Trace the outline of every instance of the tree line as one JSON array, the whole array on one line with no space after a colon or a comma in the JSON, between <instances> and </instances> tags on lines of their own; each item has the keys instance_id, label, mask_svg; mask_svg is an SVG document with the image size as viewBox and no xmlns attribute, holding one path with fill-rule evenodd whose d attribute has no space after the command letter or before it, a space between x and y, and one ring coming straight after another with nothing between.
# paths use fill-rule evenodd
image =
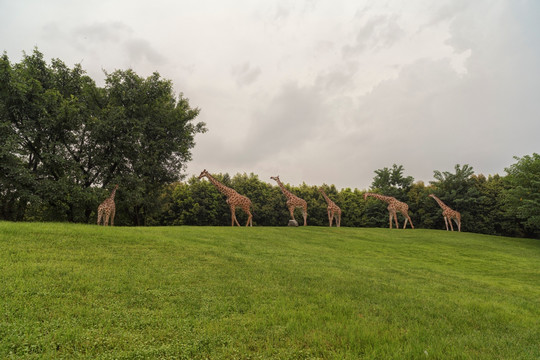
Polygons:
<instances>
[{"instance_id":1,"label":"tree line","mask_svg":"<svg viewBox=\"0 0 540 360\"><path fill-rule=\"evenodd\" d=\"M171 81L161 78L157 72L144 79L129 69L105 73L105 86L99 87L78 64L69 69L59 58L48 64L37 49L17 63L11 63L6 53L0 58L0 220L23 221L61 221L95 223L97 207L115 185L119 185L116 201L116 225L201 225L230 226L230 212L224 196L208 182L192 177L186 180L181 174L190 160L195 135L206 131L205 123L195 121L200 109L192 108L183 94L175 95ZM456 165L453 172L434 170L434 180L427 184L405 175L403 165L377 169L369 190L393 197L408 204L415 228L445 229L440 207L428 195L433 193L462 215L462 231L511 236L540 237L540 157L537 153L516 159L516 163L507 168L505 176L476 174L469 165ZM253 226L279 226L287 224L289 217L285 198L279 188L259 179L255 173L232 175L214 174L219 181L251 199L254 213ZM326 193L343 211L342 226L365 227L388 227L387 205L377 200L363 200L364 190L347 188L338 190L334 185L323 184ZM304 184L295 186L287 185L290 191L308 202L308 225L327 226L326 204L316 186ZM246 218L242 211L237 211L238 220L245 223Z\"/></svg>"},{"instance_id":2,"label":"tree line","mask_svg":"<svg viewBox=\"0 0 540 360\"><path fill-rule=\"evenodd\" d=\"M460 212L462 217L462 231L499 235L529 237L540 237L540 154L518 158L517 162L508 168L506 176L492 176L476 175L470 165L456 165L453 172L445 171L434 171L434 180L427 184L421 181L415 182L413 177L404 175L404 168L400 164L376 170L369 191L391 196L408 204L411 218L416 228L445 229L441 208L428 194L434 194L452 208ZM160 197L161 209L147 221L151 225L187 225L230 226L230 212L224 196L209 181L202 181L194 176L186 181L169 184L163 190ZM253 226L286 226L290 217L286 204L286 200L279 187L263 181L255 174L237 174L232 177L227 173L213 175L217 180L251 199L253 206ZM358 227L388 227L388 212L386 203L373 199L364 200L364 190L346 188L338 190L334 185L322 184L325 192L342 210L341 226ZM316 185L303 184L295 186L284 185L294 194L308 202L308 225L328 226L327 205ZM241 211L237 211L238 222L246 222L247 216ZM401 226L404 220L402 216L398 215Z\"/></svg>"}]
</instances>

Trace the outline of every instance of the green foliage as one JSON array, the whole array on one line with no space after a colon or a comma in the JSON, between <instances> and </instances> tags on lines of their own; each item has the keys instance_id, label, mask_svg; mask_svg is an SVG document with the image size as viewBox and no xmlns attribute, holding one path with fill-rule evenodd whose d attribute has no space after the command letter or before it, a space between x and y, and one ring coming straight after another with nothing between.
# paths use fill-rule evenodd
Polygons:
<instances>
[{"instance_id":1,"label":"green foliage","mask_svg":"<svg viewBox=\"0 0 540 360\"><path fill-rule=\"evenodd\" d=\"M416 228L437 229L444 229L445 227L444 222L439 205L428 195L434 192L433 186L427 186L422 182L418 182L412 185L407 196L409 200L408 204L411 210L410 213L411 218Z\"/></svg>"},{"instance_id":2,"label":"green foliage","mask_svg":"<svg viewBox=\"0 0 540 360\"><path fill-rule=\"evenodd\" d=\"M509 213L519 219L524 231L528 234L540 235L540 154L534 153L531 155L527 155L520 158L514 157L518 162L505 169L507 175L505 179L508 185L504 192L506 205Z\"/></svg>"},{"instance_id":3,"label":"green foliage","mask_svg":"<svg viewBox=\"0 0 540 360\"><path fill-rule=\"evenodd\" d=\"M538 320L540 316L539 250L537 241L441 231L302 227L298 228L160 227L133 228L125 227L106 228L86 225L0 222L0 303L3 307L0 322L0 358L28 359L45 358L130 359L251 359L423 359L540 359Z\"/></svg>"},{"instance_id":4,"label":"green foliage","mask_svg":"<svg viewBox=\"0 0 540 360\"><path fill-rule=\"evenodd\" d=\"M108 195L108 189L115 183L120 184L117 223L144 224L148 214L154 212L159 205L156 201L163 186L180 179L179 174L191 157L190 149L194 146L194 135L205 131L204 123L193 123L200 110L190 108L188 100L181 95L176 99L170 81L162 79L156 72L145 80L130 70L114 72L105 76L106 88L98 88L78 64L72 70L56 58L48 65L37 49L30 55L25 55L21 63L12 65L5 53L0 60L0 183L0 218L15 220L31 219L79 221L88 222L100 201Z\"/></svg>"},{"instance_id":5,"label":"green foliage","mask_svg":"<svg viewBox=\"0 0 540 360\"><path fill-rule=\"evenodd\" d=\"M373 189L379 190L385 195L403 199L404 195L409 191L415 179L411 176L403 177L404 167L400 165L393 164L393 167L390 169L386 167L374 171L376 175L373 180L371 187Z\"/></svg>"},{"instance_id":6,"label":"green foliage","mask_svg":"<svg viewBox=\"0 0 540 360\"><path fill-rule=\"evenodd\" d=\"M344 188L337 195L337 199L333 199L331 195L327 195L341 208L342 212L341 226L352 227L357 227L365 224L362 218L362 214L365 214L365 210L366 204L363 199L363 193L357 189L352 190L349 188Z\"/></svg>"},{"instance_id":7,"label":"green foliage","mask_svg":"<svg viewBox=\"0 0 540 360\"><path fill-rule=\"evenodd\" d=\"M33 206L32 212L56 213L55 219L75 221L80 220L83 215L76 207L89 202L95 197L95 192L91 190L81 193L77 188L83 187L93 174L84 164L87 149L94 145L87 142L84 119L93 116L92 94L96 87L91 79L87 77L79 66L69 69L59 60L53 60L50 66L46 64L41 53L35 50L32 55L25 55L20 64L11 65L6 54L2 57L0 93L0 121L6 141L0 145L2 154L0 182L3 189L3 218L22 220L28 207ZM79 202L69 202L70 197Z\"/></svg>"}]
</instances>

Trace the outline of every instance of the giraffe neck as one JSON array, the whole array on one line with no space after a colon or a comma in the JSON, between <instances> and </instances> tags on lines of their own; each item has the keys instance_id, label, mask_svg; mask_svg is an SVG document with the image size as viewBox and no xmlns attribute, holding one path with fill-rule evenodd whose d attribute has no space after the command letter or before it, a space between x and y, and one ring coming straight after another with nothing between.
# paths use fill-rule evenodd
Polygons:
<instances>
[{"instance_id":1,"label":"giraffe neck","mask_svg":"<svg viewBox=\"0 0 540 360\"><path fill-rule=\"evenodd\" d=\"M113 189L110 196L109 197L110 200L114 200L116 191L116 187L115 189Z\"/></svg>"},{"instance_id":2,"label":"giraffe neck","mask_svg":"<svg viewBox=\"0 0 540 360\"><path fill-rule=\"evenodd\" d=\"M232 195L235 191L230 188L229 188L221 183L209 174L206 174L206 176L213 185L222 193L227 196L228 196Z\"/></svg>"},{"instance_id":3,"label":"giraffe neck","mask_svg":"<svg viewBox=\"0 0 540 360\"><path fill-rule=\"evenodd\" d=\"M378 194L372 193L366 193L366 196L370 196L385 202L388 203L392 203L390 202L395 201L395 198Z\"/></svg>"},{"instance_id":4,"label":"giraffe neck","mask_svg":"<svg viewBox=\"0 0 540 360\"><path fill-rule=\"evenodd\" d=\"M321 190L321 193L325 199L328 204L331 205L334 203L331 201L323 190Z\"/></svg>"},{"instance_id":5,"label":"giraffe neck","mask_svg":"<svg viewBox=\"0 0 540 360\"><path fill-rule=\"evenodd\" d=\"M286 189L279 179L275 180L277 181L278 185L283 193L287 198L291 198L295 196L292 193Z\"/></svg>"},{"instance_id":6,"label":"giraffe neck","mask_svg":"<svg viewBox=\"0 0 540 360\"><path fill-rule=\"evenodd\" d=\"M448 207L444 202L434 195L431 196L436 200L436 201L439 205L440 207L444 209Z\"/></svg>"}]
</instances>

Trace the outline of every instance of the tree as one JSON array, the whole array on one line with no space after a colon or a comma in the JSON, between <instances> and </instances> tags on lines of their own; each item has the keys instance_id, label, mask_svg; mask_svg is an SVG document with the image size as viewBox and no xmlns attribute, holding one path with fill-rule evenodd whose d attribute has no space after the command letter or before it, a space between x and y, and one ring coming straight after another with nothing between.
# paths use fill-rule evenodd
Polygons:
<instances>
[{"instance_id":1,"label":"tree","mask_svg":"<svg viewBox=\"0 0 540 360\"><path fill-rule=\"evenodd\" d=\"M366 202L363 199L363 193L356 189L352 190L349 188L345 188L340 191L337 196L336 203L340 207L342 211L342 215L341 226L364 226L364 223L362 221L362 215L365 211Z\"/></svg>"},{"instance_id":2,"label":"tree","mask_svg":"<svg viewBox=\"0 0 540 360\"><path fill-rule=\"evenodd\" d=\"M25 54L21 63L12 65L5 53L0 60L0 127L2 131L0 149L0 185L1 217L18 221L30 217L42 220L88 221L100 200L109 193L106 189L116 182L120 185L118 196L118 223L143 224L149 213L157 209L157 194L164 185L180 179L182 170L191 157L190 149L195 145L194 135L206 131L204 123L193 123L200 110L190 107L187 99L181 94L178 98L174 95L171 82L160 78L158 72L143 80L131 70L106 73L106 88L98 88L78 64L71 70L57 58L48 65L41 54L36 48L30 56Z\"/></svg>"},{"instance_id":3,"label":"tree","mask_svg":"<svg viewBox=\"0 0 540 360\"><path fill-rule=\"evenodd\" d=\"M6 54L2 57L0 69L1 82L0 87L0 119L7 141L3 143L1 152L3 157L2 165L2 183L9 189L8 202L12 204L18 203L15 217L5 217L17 220L23 220L29 204L33 207L32 211L46 217L48 208L54 219L75 221L76 206L87 203L93 196L93 190L81 194L80 185L84 182L83 147L93 148L84 138L85 129L84 120L92 117L92 103L90 94L96 90L95 84L84 72L79 65L70 70L59 60L53 60L51 65L47 65L39 51L35 50L32 55L24 55L22 63L11 65ZM4 202L4 208L11 207Z\"/></svg>"},{"instance_id":4,"label":"tree","mask_svg":"<svg viewBox=\"0 0 540 360\"><path fill-rule=\"evenodd\" d=\"M540 155L536 153L520 157L513 157L518 162L505 169L508 175L504 178L509 186L504 193L504 199L508 213L517 218L524 229L525 235L538 237L540 234Z\"/></svg>"},{"instance_id":5,"label":"tree","mask_svg":"<svg viewBox=\"0 0 540 360\"><path fill-rule=\"evenodd\" d=\"M415 228L426 228L430 229L434 228L437 229L444 228L444 224L439 205L429 197L429 194L434 192L433 186L426 186L423 181L416 182L418 183L413 184L407 196L408 196L409 201L408 205L416 210L410 215L415 225Z\"/></svg>"},{"instance_id":6,"label":"tree","mask_svg":"<svg viewBox=\"0 0 540 360\"><path fill-rule=\"evenodd\" d=\"M384 194L388 196L400 197L402 198L410 189L415 179L411 176L403 177L404 167L400 165L393 164L392 168L390 169L386 167L374 171L376 175L373 179L373 181L370 188L380 190Z\"/></svg>"},{"instance_id":7,"label":"tree","mask_svg":"<svg viewBox=\"0 0 540 360\"><path fill-rule=\"evenodd\" d=\"M106 185L116 180L126 185L130 192L119 192L128 206L123 213L129 213L131 222L136 225L143 225L148 214L156 209L158 194L161 187L174 181L180 180L180 174L191 157L190 149L195 145L194 135L206 131L204 123L193 123L200 110L190 108L189 102L181 93L177 100L174 94L171 81L162 79L156 72L145 80L130 70L107 74L104 98L105 102L97 134L102 170L102 184Z\"/></svg>"}]
</instances>

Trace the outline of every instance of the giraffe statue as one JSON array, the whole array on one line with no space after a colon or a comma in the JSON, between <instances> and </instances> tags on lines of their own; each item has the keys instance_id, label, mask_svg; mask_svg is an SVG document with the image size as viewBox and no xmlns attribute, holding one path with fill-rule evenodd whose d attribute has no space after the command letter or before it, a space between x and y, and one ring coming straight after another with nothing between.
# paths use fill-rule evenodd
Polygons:
<instances>
[{"instance_id":1,"label":"giraffe statue","mask_svg":"<svg viewBox=\"0 0 540 360\"><path fill-rule=\"evenodd\" d=\"M279 179L279 175L275 177L271 177L271 179L275 180L283 193L287 199L286 203L291 215L292 220L296 221L294 217L294 212L295 208L301 208L304 220L304 226L308 225L307 224L307 202L304 200L296 196L286 189Z\"/></svg>"},{"instance_id":2,"label":"giraffe statue","mask_svg":"<svg viewBox=\"0 0 540 360\"><path fill-rule=\"evenodd\" d=\"M433 194L430 194L429 197L431 197L436 201L443 211L442 212L446 227L447 232L448 230L448 224L450 224L450 227L452 231L454 231L452 223L453 219L456 223L458 227L458 231L460 232L461 224L461 216L459 212L452 209L448 206L441 200Z\"/></svg>"},{"instance_id":3,"label":"giraffe statue","mask_svg":"<svg viewBox=\"0 0 540 360\"><path fill-rule=\"evenodd\" d=\"M110 218L110 225L114 227L115 208L115 204L114 200L116 191L118 189L118 185L116 184L109 197L105 200L98 206L98 210L97 225L100 225L100 223L103 219L103 226L107 226Z\"/></svg>"},{"instance_id":4,"label":"giraffe statue","mask_svg":"<svg viewBox=\"0 0 540 360\"><path fill-rule=\"evenodd\" d=\"M408 220L413 230L414 228L412 221L408 214L408 204L398 201L396 198L373 193L364 193L364 199L366 200L368 196L374 197L389 204L387 208L389 212L389 227L392 228L392 219L393 217L397 228L399 228L397 217L397 210L405 216L405 222L403 228L405 230Z\"/></svg>"},{"instance_id":5,"label":"giraffe statue","mask_svg":"<svg viewBox=\"0 0 540 360\"><path fill-rule=\"evenodd\" d=\"M250 208L252 204L250 199L248 197L241 195L233 189L226 186L221 183L217 180L205 169L201 173L198 178L207 177L210 182L222 193L227 197L226 203L230 206L232 226L236 223L239 227L240 225L238 222L235 214L237 206L242 208L244 212L249 216L245 227L252 226L252 213L250 212Z\"/></svg>"},{"instance_id":6,"label":"giraffe statue","mask_svg":"<svg viewBox=\"0 0 540 360\"><path fill-rule=\"evenodd\" d=\"M336 226L340 228L341 213L341 209L327 196L322 187L320 187L319 190L323 196L326 201L328 205L327 209L329 222L329 226L332 227L332 223L335 216L336 219Z\"/></svg>"}]
</instances>

